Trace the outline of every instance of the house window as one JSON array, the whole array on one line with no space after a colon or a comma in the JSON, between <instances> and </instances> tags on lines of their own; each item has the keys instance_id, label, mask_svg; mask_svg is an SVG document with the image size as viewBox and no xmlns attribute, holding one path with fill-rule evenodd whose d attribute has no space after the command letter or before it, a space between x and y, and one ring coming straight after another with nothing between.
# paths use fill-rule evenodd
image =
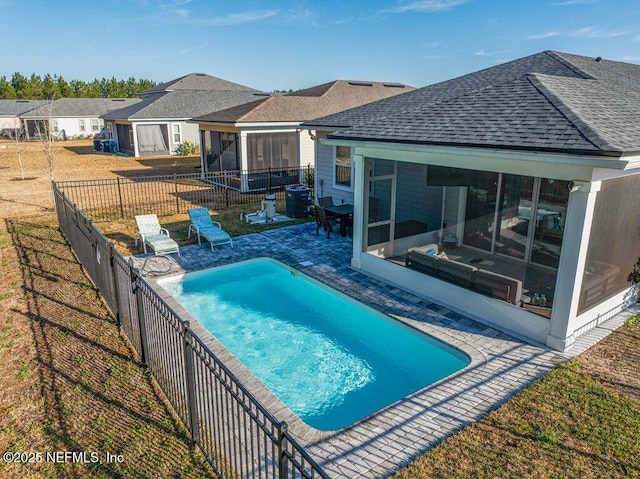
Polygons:
<instances>
[{"instance_id":1,"label":"house window","mask_svg":"<svg viewBox=\"0 0 640 479\"><path fill-rule=\"evenodd\" d=\"M182 142L181 135L181 129L179 124L174 124L172 125L173 139L174 143L178 143L178 144Z\"/></svg>"},{"instance_id":2,"label":"house window","mask_svg":"<svg viewBox=\"0 0 640 479\"><path fill-rule=\"evenodd\" d=\"M85 120L84 119L80 119L78 120L79 124L79 131L81 132L85 132L86 130Z\"/></svg>"},{"instance_id":3,"label":"house window","mask_svg":"<svg viewBox=\"0 0 640 479\"><path fill-rule=\"evenodd\" d=\"M57 119L53 119L52 122L52 129L54 133L58 133L59 131L58 121Z\"/></svg>"},{"instance_id":4,"label":"house window","mask_svg":"<svg viewBox=\"0 0 640 479\"><path fill-rule=\"evenodd\" d=\"M107 123L106 126L106 137L109 139L113 139L113 124L111 123Z\"/></svg>"},{"instance_id":5,"label":"house window","mask_svg":"<svg viewBox=\"0 0 640 479\"><path fill-rule=\"evenodd\" d=\"M92 118L91 121L91 131L95 133L99 132L102 127L105 123L101 120L96 119L98 118Z\"/></svg>"},{"instance_id":6,"label":"house window","mask_svg":"<svg viewBox=\"0 0 640 479\"><path fill-rule=\"evenodd\" d=\"M336 186L352 189L352 166L353 164L351 156L351 148L344 146L336 146L335 151L335 174L334 181Z\"/></svg>"}]
</instances>

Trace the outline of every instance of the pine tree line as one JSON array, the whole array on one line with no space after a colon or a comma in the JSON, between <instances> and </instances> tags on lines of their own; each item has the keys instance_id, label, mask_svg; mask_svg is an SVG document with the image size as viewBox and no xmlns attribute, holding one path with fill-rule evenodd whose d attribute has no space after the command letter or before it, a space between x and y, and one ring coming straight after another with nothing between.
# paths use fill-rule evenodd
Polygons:
<instances>
[{"instance_id":1,"label":"pine tree line","mask_svg":"<svg viewBox=\"0 0 640 479\"><path fill-rule=\"evenodd\" d=\"M10 79L5 76L0 76L0 99L41 99L74 98L131 98L138 97L142 91L153 87L157 84L151 80L130 78L126 80L117 80L114 76L110 79L102 78L101 80L95 79L89 83L79 80L66 81L62 76L46 74L42 78L34 73L28 78L16 71Z\"/></svg>"}]
</instances>

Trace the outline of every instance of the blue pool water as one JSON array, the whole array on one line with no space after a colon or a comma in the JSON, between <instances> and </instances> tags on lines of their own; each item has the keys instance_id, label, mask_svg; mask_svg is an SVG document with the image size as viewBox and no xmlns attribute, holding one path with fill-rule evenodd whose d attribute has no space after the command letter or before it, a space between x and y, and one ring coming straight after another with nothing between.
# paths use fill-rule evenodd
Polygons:
<instances>
[{"instance_id":1,"label":"blue pool water","mask_svg":"<svg viewBox=\"0 0 640 479\"><path fill-rule=\"evenodd\" d=\"M274 260L261 259L160 280L158 284L170 294L283 402L308 425L324 431L340 429L465 367L470 361L466 354L434 338L367 307Z\"/></svg>"}]
</instances>

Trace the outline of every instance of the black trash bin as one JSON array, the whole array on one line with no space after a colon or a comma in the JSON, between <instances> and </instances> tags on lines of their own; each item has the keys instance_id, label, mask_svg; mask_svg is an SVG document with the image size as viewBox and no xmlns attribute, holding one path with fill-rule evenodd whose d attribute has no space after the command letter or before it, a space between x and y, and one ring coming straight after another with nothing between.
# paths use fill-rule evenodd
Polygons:
<instances>
[{"instance_id":1,"label":"black trash bin","mask_svg":"<svg viewBox=\"0 0 640 479\"><path fill-rule=\"evenodd\" d=\"M102 151L102 140L100 139L94 139L93 142L93 147L94 151Z\"/></svg>"},{"instance_id":2,"label":"black trash bin","mask_svg":"<svg viewBox=\"0 0 640 479\"><path fill-rule=\"evenodd\" d=\"M286 204L286 215L293 218L305 217L309 215L309 208L311 204L311 189L303 186L294 186L285 188Z\"/></svg>"}]
</instances>

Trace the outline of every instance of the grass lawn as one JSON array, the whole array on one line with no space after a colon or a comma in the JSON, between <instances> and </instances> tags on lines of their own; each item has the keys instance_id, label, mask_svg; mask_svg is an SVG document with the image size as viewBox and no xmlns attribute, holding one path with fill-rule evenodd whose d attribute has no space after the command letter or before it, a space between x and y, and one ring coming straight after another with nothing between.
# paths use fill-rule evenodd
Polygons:
<instances>
[{"instance_id":1,"label":"grass lawn","mask_svg":"<svg viewBox=\"0 0 640 479\"><path fill-rule=\"evenodd\" d=\"M447 440L394 476L394 479L445 478L640 478L640 320L635 319L580 356L560 366L529 388L486 417Z\"/></svg>"},{"instance_id":2,"label":"grass lawn","mask_svg":"<svg viewBox=\"0 0 640 479\"><path fill-rule=\"evenodd\" d=\"M1 478L99 477L116 478L214 477L212 472L144 369L135 361L103 303L57 229L52 209L47 167L37 144L29 144L24 156L27 179L21 180L15 152L7 142L0 145L0 176L0 211L3 217L0 242L0 452L76 451L121 454L123 462L112 463L46 462L31 464L0 464ZM635 319L577 358L561 366L480 421L449 438L397 474L396 479L445 478L640 478L640 319ZM198 160L193 158L147 159L141 160L91 152L91 141L62 143L56 157L56 180L116 177L121 174L193 172ZM136 223L127 221L99 225L125 254L132 249ZM233 236L274 226L251 226L239 221L239 213L252 210L247 207L213 214ZM160 218L181 244L196 241L186 239L187 215Z\"/></svg>"}]
</instances>

